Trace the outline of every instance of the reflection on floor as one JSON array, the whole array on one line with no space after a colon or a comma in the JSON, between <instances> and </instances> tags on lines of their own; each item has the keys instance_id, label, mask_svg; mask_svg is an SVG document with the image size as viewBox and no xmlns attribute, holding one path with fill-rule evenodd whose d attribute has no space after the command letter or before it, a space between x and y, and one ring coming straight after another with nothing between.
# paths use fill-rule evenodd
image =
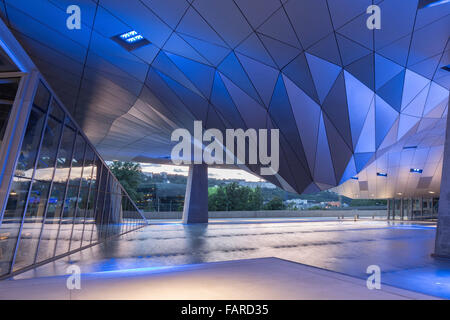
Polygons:
<instances>
[{"instance_id":1,"label":"reflection on floor","mask_svg":"<svg viewBox=\"0 0 450 320\"><path fill-rule=\"evenodd\" d=\"M192 225L186 226L173 221L155 224L123 236L106 244L99 245L18 276L17 279L65 274L68 266L76 263L84 273L166 266L187 265L210 262L268 257L276 257L342 273L363 279L367 278L366 270L369 265L378 265L382 271L382 283L443 298L450 298L450 263L433 259L430 255L433 251L435 231L434 225L379 221L314 221L285 218L281 219L268 219L212 220L209 225Z\"/></svg>"},{"instance_id":2,"label":"reflection on floor","mask_svg":"<svg viewBox=\"0 0 450 320\"><path fill-rule=\"evenodd\" d=\"M62 276L0 282L0 299L7 297L11 299L136 299L186 299L190 300L203 299L225 300L244 299L283 299L287 300L300 299L393 299L397 300L412 299L433 299L433 297L414 292L383 285L380 290L369 290L364 280L329 271L274 258L254 259L180 266L113 271L109 271L83 275L80 290L67 290L66 277Z\"/></svg>"}]
</instances>

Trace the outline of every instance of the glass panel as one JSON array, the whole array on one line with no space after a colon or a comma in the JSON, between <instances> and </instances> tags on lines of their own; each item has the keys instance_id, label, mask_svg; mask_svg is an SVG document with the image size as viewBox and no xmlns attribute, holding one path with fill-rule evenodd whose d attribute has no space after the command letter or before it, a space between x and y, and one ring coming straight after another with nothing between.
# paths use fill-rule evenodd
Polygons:
<instances>
[{"instance_id":1,"label":"glass panel","mask_svg":"<svg viewBox=\"0 0 450 320\"><path fill-rule=\"evenodd\" d=\"M101 218L98 213L103 209L104 193L101 192L101 186L104 182L106 177L101 178L105 172L103 169L102 171L103 165L101 161L97 156L96 161L96 165L94 169L95 173L93 173L93 177L95 174L96 180L96 189L93 206L93 217L92 232L90 236L91 242L92 243L98 242L99 226L99 222ZM100 210L99 208L103 208Z\"/></svg>"},{"instance_id":2,"label":"glass panel","mask_svg":"<svg viewBox=\"0 0 450 320\"><path fill-rule=\"evenodd\" d=\"M4 50L0 48L0 72L16 72L20 71L13 61L11 59L4 51Z\"/></svg>"},{"instance_id":3,"label":"glass panel","mask_svg":"<svg viewBox=\"0 0 450 320\"><path fill-rule=\"evenodd\" d=\"M50 93L48 89L46 88L42 82L39 82L38 86L33 103L34 106L44 111L47 111L50 100Z\"/></svg>"},{"instance_id":4,"label":"glass panel","mask_svg":"<svg viewBox=\"0 0 450 320\"><path fill-rule=\"evenodd\" d=\"M123 194L122 197L122 209L123 215L123 232L127 232L128 230L128 219L127 202L127 198L125 194Z\"/></svg>"},{"instance_id":5,"label":"glass panel","mask_svg":"<svg viewBox=\"0 0 450 320\"><path fill-rule=\"evenodd\" d=\"M63 213L56 250L56 255L59 255L69 251L72 236L77 204L79 199L79 194L78 194L81 181L85 149L86 145L84 138L79 133L76 138L70 171L69 186L65 202L65 209Z\"/></svg>"},{"instance_id":6,"label":"glass panel","mask_svg":"<svg viewBox=\"0 0 450 320\"><path fill-rule=\"evenodd\" d=\"M42 131L45 121L45 114L41 111L35 108L32 108L30 115L21 149L19 156L15 174L17 176L19 176L31 178L34 170L34 165L36 158L41 137Z\"/></svg>"},{"instance_id":7,"label":"glass panel","mask_svg":"<svg viewBox=\"0 0 450 320\"><path fill-rule=\"evenodd\" d=\"M83 167L82 181L81 182L80 198L77 206L76 217L74 234L72 238L71 250L77 248L78 246L82 246L82 242L84 241L86 228L84 223L87 223L89 215L88 209L89 203L89 193L92 182L92 175L95 157L94 153L89 145L87 145Z\"/></svg>"},{"instance_id":8,"label":"glass panel","mask_svg":"<svg viewBox=\"0 0 450 320\"><path fill-rule=\"evenodd\" d=\"M51 190L48 208L39 248L38 257L37 262L42 261L53 257L61 219L62 213L66 211L68 206L65 200L66 187L72 159L72 153L75 136L75 131L71 128L67 126L64 126L63 137L62 135L61 143L56 162L56 166L52 190Z\"/></svg>"},{"instance_id":9,"label":"glass panel","mask_svg":"<svg viewBox=\"0 0 450 320\"><path fill-rule=\"evenodd\" d=\"M102 225L104 222L103 215L105 203L105 192L107 184L108 172L104 165L102 165L101 176L101 178L99 184L98 196L96 210L95 215L95 219L97 224Z\"/></svg>"},{"instance_id":10,"label":"glass panel","mask_svg":"<svg viewBox=\"0 0 450 320\"><path fill-rule=\"evenodd\" d=\"M0 81L0 100L2 103L13 104L14 101L16 96L20 80L20 78L1 78Z\"/></svg>"},{"instance_id":11,"label":"glass panel","mask_svg":"<svg viewBox=\"0 0 450 320\"><path fill-rule=\"evenodd\" d=\"M14 177L11 187L10 195L8 200L3 219L0 226L0 276L9 273L12 260L24 210L30 184L30 180L24 178Z\"/></svg>"},{"instance_id":12,"label":"glass panel","mask_svg":"<svg viewBox=\"0 0 450 320\"><path fill-rule=\"evenodd\" d=\"M86 142L82 136L78 134L73 158L72 161L72 168L70 171L70 185L80 187L75 199L71 197L69 208L69 217L72 216L72 225L70 245L69 250L80 247L83 230L84 216L84 209L88 193L87 186L89 182L90 175L92 174L92 166L84 167L84 161L86 145ZM88 180L83 179L88 175Z\"/></svg>"},{"instance_id":13,"label":"glass panel","mask_svg":"<svg viewBox=\"0 0 450 320\"><path fill-rule=\"evenodd\" d=\"M50 182L46 181L34 181L30 195L25 218L21 235L17 254L13 270L17 270L27 266L33 264L35 257L41 232L43 219L50 189Z\"/></svg>"},{"instance_id":14,"label":"glass panel","mask_svg":"<svg viewBox=\"0 0 450 320\"><path fill-rule=\"evenodd\" d=\"M72 160L71 170L70 177L70 185L79 185L81 182L83 167L84 158L86 143L83 137L79 134L78 133L76 140L74 152Z\"/></svg>"},{"instance_id":15,"label":"glass panel","mask_svg":"<svg viewBox=\"0 0 450 320\"><path fill-rule=\"evenodd\" d=\"M34 178L38 180L45 181L51 181L53 176L57 152L58 147L62 128L62 122L58 120L55 116L61 112L61 108L57 105L53 104L51 113L48 118L46 127L44 133L44 137L42 143L41 149L39 155L37 165L37 169Z\"/></svg>"},{"instance_id":16,"label":"glass panel","mask_svg":"<svg viewBox=\"0 0 450 320\"><path fill-rule=\"evenodd\" d=\"M0 145L1 145L7 125L12 107L13 105L18 88L20 78L13 78L11 79L0 79Z\"/></svg>"},{"instance_id":17,"label":"glass panel","mask_svg":"<svg viewBox=\"0 0 450 320\"><path fill-rule=\"evenodd\" d=\"M98 176L100 173L97 168L97 164L99 163L98 159L95 156L92 169L92 177L90 185L90 190L88 203L86 213L83 235L83 239L82 246L90 244L92 235L92 231L95 223L94 214L97 192L98 185L97 182ZM93 151L88 146L88 150Z\"/></svg>"}]
</instances>

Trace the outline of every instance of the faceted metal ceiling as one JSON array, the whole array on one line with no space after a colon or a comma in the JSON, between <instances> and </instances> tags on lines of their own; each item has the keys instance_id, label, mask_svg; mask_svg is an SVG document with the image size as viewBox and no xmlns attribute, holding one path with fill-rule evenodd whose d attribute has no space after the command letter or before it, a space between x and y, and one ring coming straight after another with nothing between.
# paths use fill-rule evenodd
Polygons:
<instances>
[{"instance_id":1,"label":"faceted metal ceiling","mask_svg":"<svg viewBox=\"0 0 450 320\"><path fill-rule=\"evenodd\" d=\"M206 128L280 128L280 169L278 175L263 177L289 191L314 192L346 183L338 189L347 195L381 197L422 193L438 192L445 121L447 116L450 76L445 68L449 63L450 3L429 7L419 6L419 1L325 0L110 0L0 0L2 17L103 156L107 159L167 162L171 149L170 135L173 129L180 127L192 129L194 119L202 120ZM130 51L111 39L134 29L151 43ZM66 29L67 6L79 4L82 14L82 30ZM366 8L373 4L381 7L381 30L368 30ZM423 173L410 178L410 166L423 168ZM259 174L259 166L247 166L250 171ZM418 148L402 149L411 142ZM430 184L419 181L421 177L429 178ZM418 190L418 182L428 186ZM377 176L382 171L387 177Z\"/></svg>"}]
</instances>

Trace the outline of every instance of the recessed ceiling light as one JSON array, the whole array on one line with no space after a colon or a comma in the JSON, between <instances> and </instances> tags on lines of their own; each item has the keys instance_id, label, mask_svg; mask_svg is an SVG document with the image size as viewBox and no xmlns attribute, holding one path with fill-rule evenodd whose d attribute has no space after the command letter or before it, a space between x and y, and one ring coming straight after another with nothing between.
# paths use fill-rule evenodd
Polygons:
<instances>
[{"instance_id":1,"label":"recessed ceiling light","mask_svg":"<svg viewBox=\"0 0 450 320\"><path fill-rule=\"evenodd\" d=\"M120 38L124 40L128 39L137 35L139 34L137 32L133 30L133 31L128 32L120 35Z\"/></svg>"},{"instance_id":2,"label":"recessed ceiling light","mask_svg":"<svg viewBox=\"0 0 450 320\"><path fill-rule=\"evenodd\" d=\"M133 30L133 31L128 32L123 34L119 36L120 38L128 43L134 43L144 39L144 37Z\"/></svg>"},{"instance_id":3,"label":"recessed ceiling light","mask_svg":"<svg viewBox=\"0 0 450 320\"><path fill-rule=\"evenodd\" d=\"M411 168L410 171L412 173L420 173L420 175L423 171L423 169L421 169Z\"/></svg>"},{"instance_id":4,"label":"recessed ceiling light","mask_svg":"<svg viewBox=\"0 0 450 320\"><path fill-rule=\"evenodd\" d=\"M377 176L383 177L387 177L387 173L383 173L379 172L378 171Z\"/></svg>"},{"instance_id":5,"label":"recessed ceiling light","mask_svg":"<svg viewBox=\"0 0 450 320\"><path fill-rule=\"evenodd\" d=\"M148 44L150 44L150 41L149 41L136 31L132 30L125 33L114 36L110 38L123 47L128 51L131 51L139 48Z\"/></svg>"},{"instance_id":6,"label":"recessed ceiling light","mask_svg":"<svg viewBox=\"0 0 450 320\"><path fill-rule=\"evenodd\" d=\"M436 192L430 191L429 192L430 194L434 194Z\"/></svg>"}]
</instances>

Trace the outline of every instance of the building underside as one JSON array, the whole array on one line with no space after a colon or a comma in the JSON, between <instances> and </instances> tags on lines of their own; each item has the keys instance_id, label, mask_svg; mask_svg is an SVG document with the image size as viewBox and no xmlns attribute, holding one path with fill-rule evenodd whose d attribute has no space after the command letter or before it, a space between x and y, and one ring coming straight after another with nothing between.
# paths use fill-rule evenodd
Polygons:
<instances>
[{"instance_id":1,"label":"building underside","mask_svg":"<svg viewBox=\"0 0 450 320\"><path fill-rule=\"evenodd\" d=\"M450 172L450 138L446 134L450 83L449 66L450 3L446 1L290 0L78 0L80 27L71 27L71 1L41 0L0 0L0 77L2 113L0 151L0 279L86 248L145 225L146 219L105 164L105 159L170 164L172 147L171 134L175 129L184 128L193 132L194 121L202 121L203 129L280 129L279 169L277 174L260 176L290 192L309 193L330 189L352 198L437 197L441 191L450 194L445 178ZM207 223L207 165L191 166L186 197L184 223ZM441 209L436 254L450 257L450 225L447 211ZM375 4L381 9L381 29L367 27L368 7ZM261 164L239 166L259 176Z\"/></svg>"},{"instance_id":2,"label":"building underside","mask_svg":"<svg viewBox=\"0 0 450 320\"><path fill-rule=\"evenodd\" d=\"M133 1L78 1L82 14L80 31L65 28L67 2L63 1L3 0L0 4L3 19L86 134L105 159L170 163L171 133L177 127L192 129L194 120L202 120L205 128L280 128L280 167L278 175L262 177L291 192L315 192L343 184L337 191L351 197L389 198L397 195L416 196L439 192L443 145L450 81L448 70L449 46L450 5L427 6L428 1L380 1L381 30L366 28L367 8L373 1L348 0L288 1L271 0L259 1L257 7L247 0L211 1L207 0ZM146 39L145 45L130 48L114 38L134 29ZM247 169L259 175L259 165L248 165ZM418 168L422 173L409 171Z\"/></svg>"}]
</instances>

